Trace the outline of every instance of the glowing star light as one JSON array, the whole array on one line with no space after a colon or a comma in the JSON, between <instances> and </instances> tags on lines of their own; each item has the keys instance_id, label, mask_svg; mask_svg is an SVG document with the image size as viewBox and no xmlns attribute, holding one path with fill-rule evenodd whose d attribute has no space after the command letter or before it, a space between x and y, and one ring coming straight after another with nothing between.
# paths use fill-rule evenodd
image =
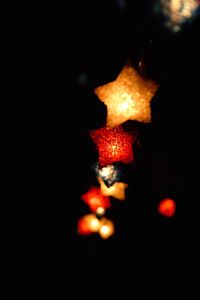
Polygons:
<instances>
[{"instance_id":1,"label":"glowing star light","mask_svg":"<svg viewBox=\"0 0 200 300\"><path fill-rule=\"evenodd\" d=\"M107 219L108 218L103 218L101 221L101 225L99 231L99 236L100 234L101 238L106 239L113 235L115 230L114 227L114 225L112 221Z\"/></svg>"},{"instance_id":2,"label":"glowing star light","mask_svg":"<svg viewBox=\"0 0 200 300\"><path fill-rule=\"evenodd\" d=\"M91 211L96 212L97 212L97 215L100 210L101 210L102 213L102 208L104 210L108 209L111 205L110 200L108 196L105 196L101 194L100 188L95 187L91 187L87 193L83 194L81 198L82 198L85 203L90 207Z\"/></svg>"},{"instance_id":3,"label":"glowing star light","mask_svg":"<svg viewBox=\"0 0 200 300\"><path fill-rule=\"evenodd\" d=\"M92 139L96 145L98 149L99 159L99 164L100 168L105 166L110 165L115 162L120 162L128 164L128 163L132 163L134 158L133 154L132 145L134 141L133 135L129 133L125 132L121 126L112 129L108 127L104 127L100 129L91 131L90 135Z\"/></svg>"},{"instance_id":4,"label":"glowing star light","mask_svg":"<svg viewBox=\"0 0 200 300\"><path fill-rule=\"evenodd\" d=\"M89 235L89 234L98 232L101 226L101 221L93 214L89 214L79 219L78 224L78 233L81 235Z\"/></svg>"},{"instance_id":5,"label":"glowing star light","mask_svg":"<svg viewBox=\"0 0 200 300\"><path fill-rule=\"evenodd\" d=\"M107 126L112 128L121 124L128 120L133 120L141 122L147 123L151 122L151 113L150 102L155 93L158 88L157 84L152 81L148 80L144 80L132 66L127 65L123 68L121 72L118 76L116 80L105 85L99 87L95 89L95 93L99 98L107 107Z\"/></svg>"},{"instance_id":6,"label":"glowing star light","mask_svg":"<svg viewBox=\"0 0 200 300\"><path fill-rule=\"evenodd\" d=\"M101 191L102 194L106 196L111 196L119 200L125 200L125 190L128 186L129 185L122 182L115 182L111 187L107 187L104 183L102 179L99 177L97 177L98 180L100 185Z\"/></svg>"},{"instance_id":7,"label":"glowing star light","mask_svg":"<svg viewBox=\"0 0 200 300\"><path fill-rule=\"evenodd\" d=\"M175 200L173 200L169 198L165 198L167 199L163 199L159 204L158 209L159 213L166 217L173 217L175 213L176 209L176 205L174 201Z\"/></svg>"}]
</instances>

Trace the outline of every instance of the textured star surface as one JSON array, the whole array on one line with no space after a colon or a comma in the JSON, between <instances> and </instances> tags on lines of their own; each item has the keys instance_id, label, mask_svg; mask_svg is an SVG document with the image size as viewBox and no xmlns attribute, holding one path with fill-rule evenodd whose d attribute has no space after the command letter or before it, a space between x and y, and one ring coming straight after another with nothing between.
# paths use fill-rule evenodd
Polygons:
<instances>
[{"instance_id":1,"label":"textured star surface","mask_svg":"<svg viewBox=\"0 0 200 300\"><path fill-rule=\"evenodd\" d=\"M127 132L120 126L113 128L105 127L96 130L92 130L90 133L92 139L96 145L98 150L99 160L99 164L100 168L109 165L113 164L115 162L120 162L128 164L133 162L134 156L132 146L134 139L133 135Z\"/></svg>"},{"instance_id":2,"label":"textured star surface","mask_svg":"<svg viewBox=\"0 0 200 300\"><path fill-rule=\"evenodd\" d=\"M119 168L116 167L116 165L108 165L102 168L99 168L99 163L97 163L93 165L93 170L94 170L97 177L100 177L107 187L113 186L114 182L119 181L121 173L119 169Z\"/></svg>"},{"instance_id":3,"label":"textured star surface","mask_svg":"<svg viewBox=\"0 0 200 300\"><path fill-rule=\"evenodd\" d=\"M107 126L112 128L121 124L129 120L133 120L141 122L147 123L151 122L151 111L150 102L158 88L158 85L154 82L150 80L143 79L138 73L132 66L127 65L123 68L121 72L118 76L116 80L105 85L96 88L95 92L98 97L107 107Z\"/></svg>"},{"instance_id":4,"label":"textured star surface","mask_svg":"<svg viewBox=\"0 0 200 300\"><path fill-rule=\"evenodd\" d=\"M121 182L115 182L111 187L107 187L103 181L100 177L97 177L98 181L100 185L101 193L106 196L111 196L119 200L125 200L126 195L125 194L125 190L128 186L128 184Z\"/></svg>"}]
</instances>

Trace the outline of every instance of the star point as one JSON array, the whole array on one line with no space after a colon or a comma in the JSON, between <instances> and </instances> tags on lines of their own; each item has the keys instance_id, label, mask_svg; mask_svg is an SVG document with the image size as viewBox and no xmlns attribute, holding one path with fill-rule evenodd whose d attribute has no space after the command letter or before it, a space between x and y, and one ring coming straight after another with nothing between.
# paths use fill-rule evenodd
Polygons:
<instances>
[{"instance_id":1,"label":"star point","mask_svg":"<svg viewBox=\"0 0 200 300\"><path fill-rule=\"evenodd\" d=\"M126 195L125 194L125 190L128 186L128 184L121 182L115 182L111 187L107 187L103 181L100 177L97 177L98 181L100 185L101 193L106 196L111 196L119 200L125 200Z\"/></svg>"}]
</instances>

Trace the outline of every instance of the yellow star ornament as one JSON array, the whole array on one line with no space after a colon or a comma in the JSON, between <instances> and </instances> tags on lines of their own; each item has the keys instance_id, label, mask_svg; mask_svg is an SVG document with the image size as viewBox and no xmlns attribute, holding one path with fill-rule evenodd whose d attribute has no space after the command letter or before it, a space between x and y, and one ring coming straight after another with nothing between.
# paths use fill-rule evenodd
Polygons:
<instances>
[{"instance_id":1,"label":"yellow star ornament","mask_svg":"<svg viewBox=\"0 0 200 300\"><path fill-rule=\"evenodd\" d=\"M125 194L125 190L128 186L129 185L122 182L115 182L111 187L107 187L103 181L100 177L97 177L98 180L100 185L101 193L106 196L111 196L119 200L125 200L126 195Z\"/></svg>"},{"instance_id":2,"label":"yellow star ornament","mask_svg":"<svg viewBox=\"0 0 200 300\"><path fill-rule=\"evenodd\" d=\"M151 122L151 113L150 102L158 88L158 85L154 82L150 80L143 79L133 67L129 65L126 65L118 76L116 80L105 85L96 88L95 92L98 97L107 107L107 126L112 128L121 124L128 120L133 120L141 122L147 123Z\"/></svg>"}]
</instances>

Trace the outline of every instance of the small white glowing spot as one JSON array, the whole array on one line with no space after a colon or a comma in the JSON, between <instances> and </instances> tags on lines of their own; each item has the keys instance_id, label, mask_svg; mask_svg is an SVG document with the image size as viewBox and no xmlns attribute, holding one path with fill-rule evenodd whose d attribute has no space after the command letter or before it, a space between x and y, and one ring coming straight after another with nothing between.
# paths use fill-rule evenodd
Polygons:
<instances>
[{"instance_id":1,"label":"small white glowing spot","mask_svg":"<svg viewBox=\"0 0 200 300\"><path fill-rule=\"evenodd\" d=\"M94 232L98 232L100 227L100 221L96 218L94 217L90 222L89 226L91 231Z\"/></svg>"},{"instance_id":2,"label":"small white glowing spot","mask_svg":"<svg viewBox=\"0 0 200 300\"><path fill-rule=\"evenodd\" d=\"M124 98L123 102L120 102L116 105L118 105L118 110L122 112L128 111L127 110L128 108L133 106L133 102L130 96L131 95L129 95L126 93L124 93L123 98Z\"/></svg>"},{"instance_id":3,"label":"small white glowing spot","mask_svg":"<svg viewBox=\"0 0 200 300\"><path fill-rule=\"evenodd\" d=\"M110 231L108 225L104 225L101 227L101 231L103 235L107 235L109 232Z\"/></svg>"},{"instance_id":4,"label":"small white glowing spot","mask_svg":"<svg viewBox=\"0 0 200 300\"><path fill-rule=\"evenodd\" d=\"M113 170L112 171L112 166L106 166L108 167L103 167L100 171L101 176L103 177L107 177L111 174Z\"/></svg>"},{"instance_id":5,"label":"small white glowing spot","mask_svg":"<svg viewBox=\"0 0 200 300\"><path fill-rule=\"evenodd\" d=\"M107 186L111 186L114 182L118 180L119 175L119 171L117 169L114 165L107 165L107 166L100 169L98 165L96 165L95 168L96 175L102 179Z\"/></svg>"},{"instance_id":6,"label":"small white glowing spot","mask_svg":"<svg viewBox=\"0 0 200 300\"><path fill-rule=\"evenodd\" d=\"M100 216L104 215L105 211L106 210L102 207L98 207L96 211L96 213Z\"/></svg>"},{"instance_id":7,"label":"small white glowing spot","mask_svg":"<svg viewBox=\"0 0 200 300\"><path fill-rule=\"evenodd\" d=\"M99 230L99 236L100 234L101 238L106 239L110 237L110 236L114 234L114 226L113 222L105 218L104 217L101 221L101 226Z\"/></svg>"}]
</instances>

